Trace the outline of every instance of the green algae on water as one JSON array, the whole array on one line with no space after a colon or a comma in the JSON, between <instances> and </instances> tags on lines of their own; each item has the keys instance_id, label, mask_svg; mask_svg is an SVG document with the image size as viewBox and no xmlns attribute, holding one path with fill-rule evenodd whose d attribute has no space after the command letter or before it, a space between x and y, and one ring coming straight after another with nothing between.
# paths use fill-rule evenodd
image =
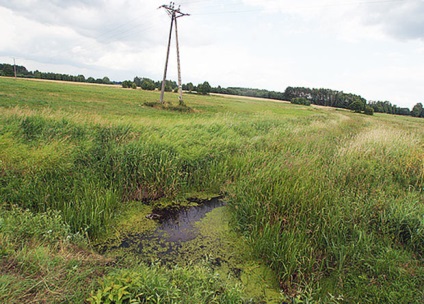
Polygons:
<instances>
[{"instance_id":1,"label":"green algae on water","mask_svg":"<svg viewBox=\"0 0 424 304\"><path fill-rule=\"evenodd\" d=\"M137 231L137 227L132 227L138 223L143 226L138 234L120 234L126 237L119 247L109 251L108 255L131 260L138 260L147 264L158 263L168 267L173 267L177 265L181 267L193 267L193 265L201 265L207 267L229 286L241 285L246 299L255 303L261 302L272 303L281 303L282 295L279 290L277 276L265 265L253 257L249 247L243 237L231 229L229 209L225 206L220 206L206 213L201 219L190 226L193 237L183 241L167 241L169 235L160 233L156 236L152 233L161 227L153 220L146 220L152 222L157 226L151 227L149 222L146 223L145 214L152 210L140 208L137 212L132 211L127 214L129 222L121 226L121 231ZM181 229L177 225L174 229ZM131 220L134 216L136 219Z\"/></svg>"},{"instance_id":2,"label":"green algae on water","mask_svg":"<svg viewBox=\"0 0 424 304\"><path fill-rule=\"evenodd\" d=\"M117 247L121 244L122 240L130 235L135 234L147 233L152 231L157 227L157 223L147 218L148 215L152 213L152 207L135 201L125 203L126 206L122 210L107 226L108 233L100 237L96 240L95 244L105 249L105 251L109 251L110 248Z\"/></svg>"},{"instance_id":3,"label":"green algae on water","mask_svg":"<svg viewBox=\"0 0 424 304\"><path fill-rule=\"evenodd\" d=\"M237 233L230 228L230 215L227 207L219 207L207 214L204 219L197 224L201 235L204 240L207 240L209 256L220 267L214 267L215 271L233 281L241 281L245 295L255 301L264 301L267 303L281 303L282 299L282 295L280 292L277 277L270 268L253 257L246 241Z\"/></svg>"}]
</instances>

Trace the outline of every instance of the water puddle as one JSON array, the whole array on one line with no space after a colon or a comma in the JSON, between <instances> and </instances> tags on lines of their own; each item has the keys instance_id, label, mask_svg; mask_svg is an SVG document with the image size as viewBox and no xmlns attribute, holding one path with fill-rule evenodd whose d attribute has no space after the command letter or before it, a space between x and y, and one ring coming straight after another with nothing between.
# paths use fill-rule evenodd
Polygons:
<instances>
[{"instance_id":1,"label":"water puddle","mask_svg":"<svg viewBox=\"0 0 424 304\"><path fill-rule=\"evenodd\" d=\"M158 258L162 258L162 262L166 262L166 256L174 253L182 247L182 243L188 242L193 240L200 236L199 230L196 225L207 213L226 204L218 198L214 198L210 200L200 201L200 205L186 208L173 209L155 210L150 214L146 216L147 220L156 220L160 225L153 231L148 233L131 235L124 239L119 247L122 248L130 248L141 254L145 254L155 252Z\"/></svg>"},{"instance_id":2,"label":"water puddle","mask_svg":"<svg viewBox=\"0 0 424 304\"><path fill-rule=\"evenodd\" d=\"M224 201L218 198L208 200L188 199L189 203L196 206L150 210L146 213L144 209L137 215L129 216L125 218L128 222L136 223L128 225L134 229L143 225L150 228L140 230L141 232L126 233L117 237L110 245L103 244L101 252L110 256L121 257L127 257L131 255L137 259L146 263L158 263L171 266L178 265L189 267L195 263L205 263L218 275L230 284L237 283L243 286L248 297L252 299L261 299L268 303L281 303L281 296L276 276L267 266L251 256L249 247L244 239L230 227L230 212Z\"/></svg>"}]
</instances>

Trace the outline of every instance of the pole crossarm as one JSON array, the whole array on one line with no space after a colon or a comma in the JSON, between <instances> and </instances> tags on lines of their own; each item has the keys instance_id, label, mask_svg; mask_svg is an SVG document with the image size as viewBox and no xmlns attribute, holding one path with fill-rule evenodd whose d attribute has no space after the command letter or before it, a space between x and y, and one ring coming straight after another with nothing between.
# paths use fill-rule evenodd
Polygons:
<instances>
[{"instance_id":1,"label":"pole crossarm","mask_svg":"<svg viewBox=\"0 0 424 304\"><path fill-rule=\"evenodd\" d=\"M169 5L162 5L157 9L164 8L172 15L174 15L174 18L177 18L185 16L190 16L190 14L182 13L180 9L180 6L177 7L179 8L175 8L175 3L171 1Z\"/></svg>"}]
</instances>

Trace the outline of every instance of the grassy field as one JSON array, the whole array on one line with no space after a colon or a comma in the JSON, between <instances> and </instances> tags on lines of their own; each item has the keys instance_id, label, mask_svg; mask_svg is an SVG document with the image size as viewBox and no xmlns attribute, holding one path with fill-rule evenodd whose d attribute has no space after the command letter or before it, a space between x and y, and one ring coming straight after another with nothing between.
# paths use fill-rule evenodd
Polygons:
<instances>
[{"instance_id":1,"label":"grassy field","mask_svg":"<svg viewBox=\"0 0 424 304\"><path fill-rule=\"evenodd\" d=\"M185 102L193 111L184 112L148 107L143 103L159 100L159 93L103 86L96 86L0 78L0 302L12 303L33 302L106 302L106 299L159 303L242 303L248 301L243 292L243 287L236 284L229 286L204 265L169 269L156 265L150 266L127 260L118 261L105 258L94 251L91 243L114 232L114 223L134 201L150 206L160 199L177 201L194 193L224 194L232 214L232 227L245 239L255 256L274 270L285 301L296 303L424 303L424 194L424 119L384 115L366 116L343 110L316 108L252 99L186 95ZM165 98L177 104L177 96L170 93Z\"/></svg>"}]
</instances>

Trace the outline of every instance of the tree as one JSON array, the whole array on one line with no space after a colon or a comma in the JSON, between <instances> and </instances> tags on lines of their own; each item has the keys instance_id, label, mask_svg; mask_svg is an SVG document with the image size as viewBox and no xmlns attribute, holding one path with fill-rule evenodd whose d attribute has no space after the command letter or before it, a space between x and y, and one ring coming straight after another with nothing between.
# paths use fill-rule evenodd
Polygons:
<instances>
[{"instance_id":1,"label":"tree","mask_svg":"<svg viewBox=\"0 0 424 304\"><path fill-rule=\"evenodd\" d=\"M361 100L357 99L355 100L349 105L349 109L350 109L356 112L356 113L360 113L363 109L364 111L364 104Z\"/></svg>"},{"instance_id":2,"label":"tree","mask_svg":"<svg viewBox=\"0 0 424 304\"><path fill-rule=\"evenodd\" d=\"M287 87L284 93L284 99L287 100L292 100L292 99L297 97L297 93L296 95L294 91L295 91L294 88L289 86L290 87Z\"/></svg>"},{"instance_id":3,"label":"tree","mask_svg":"<svg viewBox=\"0 0 424 304\"><path fill-rule=\"evenodd\" d=\"M105 84L110 84L111 83L110 79L106 76L104 78L103 76L102 83Z\"/></svg>"},{"instance_id":4,"label":"tree","mask_svg":"<svg viewBox=\"0 0 424 304\"><path fill-rule=\"evenodd\" d=\"M292 104L296 104L310 106L311 104L311 103L308 99L304 98L293 98L291 101Z\"/></svg>"},{"instance_id":5,"label":"tree","mask_svg":"<svg viewBox=\"0 0 424 304\"><path fill-rule=\"evenodd\" d=\"M364 114L369 115L374 115L374 110L371 106L367 105L365 107Z\"/></svg>"},{"instance_id":6,"label":"tree","mask_svg":"<svg viewBox=\"0 0 424 304\"><path fill-rule=\"evenodd\" d=\"M122 82L122 87L125 88L131 88L133 84L133 82L129 80L126 80Z\"/></svg>"},{"instance_id":7,"label":"tree","mask_svg":"<svg viewBox=\"0 0 424 304\"><path fill-rule=\"evenodd\" d=\"M210 84L206 81L202 84L199 84L198 87L197 91L198 93L203 95L207 95L211 92L211 88Z\"/></svg>"},{"instance_id":8,"label":"tree","mask_svg":"<svg viewBox=\"0 0 424 304\"><path fill-rule=\"evenodd\" d=\"M194 87L193 83L189 82L186 86L187 86L187 90L190 92L193 91Z\"/></svg>"},{"instance_id":9,"label":"tree","mask_svg":"<svg viewBox=\"0 0 424 304\"><path fill-rule=\"evenodd\" d=\"M38 79L41 79L42 77L42 73L40 71L36 70L34 73L34 77Z\"/></svg>"},{"instance_id":10,"label":"tree","mask_svg":"<svg viewBox=\"0 0 424 304\"><path fill-rule=\"evenodd\" d=\"M172 85L168 82L166 82L165 87L165 92L172 92L173 90Z\"/></svg>"},{"instance_id":11,"label":"tree","mask_svg":"<svg viewBox=\"0 0 424 304\"><path fill-rule=\"evenodd\" d=\"M143 90L155 90L155 85L154 81L148 78L143 78L140 85Z\"/></svg>"},{"instance_id":12,"label":"tree","mask_svg":"<svg viewBox=\"0 0 424 304\"><path fill-rule=\"evenodd\" d=\"M411 112L409 108L397 108L396 113L393 114L395 114L407 116L411 115Z\"/></svg>"},{"instance_id":13,"label":"tree","mask_svg":"<svg viewBox=\"0 0 424 304\"><path fill-rule=\"evenodd\" d=\"M141 87L142 79L137 76L136 76L133 81L138 87Z\"/></svg>"},{"instance_id":14,"label":"tree","mask_svg":"<svg viewBox=\"0 0 424 304\"><path fill-rule=\"evenodd\" d=\"M79 82L85 82L86 80L84 75L79 75L76 77L76 81Z\"/></svg>"},{"instance_id":15,"label":"tree","mask_svg":"<svg viewBox=\"0 0 424 304\"><path fill-rule=\"evenodd\" d=\"M415 117L423 117L424 115L423 107L422 103L417 103L413 108L411 112L411 115Z\"/></svg>"},{"instance_id":16,"label":"tree","mask_svg":"<svg viewBox=\"0 0 424 304\"><path fill-rule=\"evenodd\" d=\"M3 66L1 68L0 75L3 76L10 76L8 77L14 76L14 69L12 65L8 64L3 64Z\"/></svg>"}]
</instances>

